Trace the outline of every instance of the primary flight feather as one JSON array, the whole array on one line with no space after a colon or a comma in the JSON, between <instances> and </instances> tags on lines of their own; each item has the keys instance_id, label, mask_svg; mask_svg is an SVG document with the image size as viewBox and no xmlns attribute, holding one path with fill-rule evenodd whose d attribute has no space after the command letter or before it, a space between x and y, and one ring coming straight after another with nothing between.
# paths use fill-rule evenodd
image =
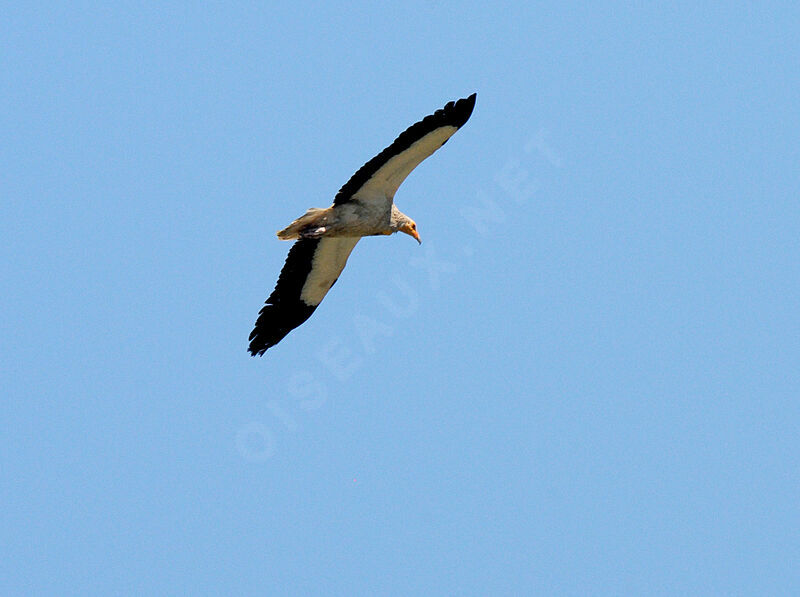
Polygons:
<instances>
[{"instance_id":1,"label":"primary flight feather","mask_svg":"<svg viewBox=\"0 0 800 597\"><path fill-rule=\"evenodd\" d=\"M466 98L451 102L401 133L392 144L362 166L338 192L332 205L326 209L312 208L277 234L281 240L296 240L290 250L275 287L260 312L250 337L249 351L252 356L261 355L309 318L338 278L359 239L364 236L389 235L399 231L408 234L420 242L415 222L396 207L393 200L397 189L413 169L445 143L470 117L476 101L476 93Z\"/></svg>"}]
</instances>

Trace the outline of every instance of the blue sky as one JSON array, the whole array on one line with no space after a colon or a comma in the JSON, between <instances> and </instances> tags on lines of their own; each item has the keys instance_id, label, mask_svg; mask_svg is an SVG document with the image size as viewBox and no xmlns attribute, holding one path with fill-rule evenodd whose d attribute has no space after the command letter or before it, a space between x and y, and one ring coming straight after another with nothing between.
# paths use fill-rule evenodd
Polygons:
<instances>
[{"instance_id":1,"label":"blue sky","mask_svg":"<svg viewBox=\"0 0 800 597\"><path fill-rule=\"evenodd\" d=\"M800 534L798 457L800 450L800 206L800 82L798 74L800 11L788 4L705 8L690 3L659 7L407 2L392 5L238 4L19 4L4 8L0 26L0 220L2 435L0 594L270 594L411 595L798 594ZM312 206L325 207L348 177L406 127L449 101L476 92L473 117L449 143L408 177L395 200L418 224L424 244L399 236L362 240L338 283L312 318L259 360L247 356L247 336L289 250L273 233Z\"/></svg>"}]
</instances>

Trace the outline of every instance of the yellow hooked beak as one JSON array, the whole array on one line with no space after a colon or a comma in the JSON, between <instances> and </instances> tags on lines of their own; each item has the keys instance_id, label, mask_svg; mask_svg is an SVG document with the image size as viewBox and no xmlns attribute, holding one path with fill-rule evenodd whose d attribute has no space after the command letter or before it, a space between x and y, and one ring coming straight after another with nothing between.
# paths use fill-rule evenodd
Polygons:
<instances>
[{"instance_id":1,"label":"yellow hooked beak","mask_svg":"<svg viewBox=\"0 0 800 597\"><path fill-rule=\"evenodd\" d=\"M398 230L405 233L411 236L416 239L419 244L421 244L421 240L416 228L416 224L412 222L412 223L405 225Z\"/></svg>"}]
</instances>

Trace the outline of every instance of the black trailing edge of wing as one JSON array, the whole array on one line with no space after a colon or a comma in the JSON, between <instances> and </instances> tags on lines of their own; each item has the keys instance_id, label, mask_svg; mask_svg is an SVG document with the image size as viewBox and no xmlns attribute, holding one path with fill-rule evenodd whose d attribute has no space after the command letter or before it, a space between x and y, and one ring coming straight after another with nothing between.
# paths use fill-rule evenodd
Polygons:
<instances>
[{"instance_id":1,"label":"black trailing edge of wing","mask_svg":"<svg viewBox=\"0 0 800 597\"><path fill-rule=\"evenodd\" d=\"M469 120L475 105L476 94L472 93L469 97L450 102L440 109L411 126L398 136L394 142L361 167L336 194L334 201L334 205L345 203L385 164L393 157L406 150L414 143L429 133L443 126L452 126L458 129Z\"/></svg>"},{"instance_id":2,"label":"black trailing edge of wing","mask_svg":"<svg viewBox=\"0 0 800 597\"><path fill-rule=\"evenodd\" d=\"M275 288L260 311L254 328L249 337L249 351L252 356L263 355L266 350L279 342L291 331L306 321L317 307L308 305L300 298L304 284L311 270L314 256L320 241L316 239L300 239L292 246L282 269Z\"/></svg>"}]
</instances>

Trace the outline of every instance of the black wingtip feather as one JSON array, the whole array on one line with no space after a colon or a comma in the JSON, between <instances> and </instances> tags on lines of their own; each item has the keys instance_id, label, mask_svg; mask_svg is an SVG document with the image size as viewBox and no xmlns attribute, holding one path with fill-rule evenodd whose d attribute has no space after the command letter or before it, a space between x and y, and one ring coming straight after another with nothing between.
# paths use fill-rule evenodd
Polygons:
<instances>
[{"instance_id":1,"label":"black wingtip feather","mask_svg":"<svg viewBox=\"0 0 800 597\"><path fill-rule=\"evenodd\" d=\"M250 342L248 350L252 356L262 356L266 350L279 342L292 330L306 321L317 307L309 306L300 299L302 288L311 269L314 255L319 243L319 239L303 239L295 242L291 247L275 288L260 311L254 327L249 337Z\"/></svg>"},{"instance_id":2,"label":"black wingtip feather","mask_svg":"<svg viewBox=\"0 0 800 597\"><path fill-rule=\"evenodd\" d=\"M303 323L309 318L316 308L304 305L300 300L289 306L268 304L261 308L254 328L249 337L250 342L248 350L252 356L262 356L266 350L280 342L288 333Z\"/></svg>"},{"instance_id":3,"label":"black wingtip feather","mask_svg":"<svg viewBox=\"0 0 800 597\"><path fill-rule=\"evenodd\" d=\"M477 94L474 93L466 98L464 98L447 104L443 109L444 112L451 111L452 122L448 123L459 128L465 124L472 114L476 101Z\"/></svg>"}]
</instances>

